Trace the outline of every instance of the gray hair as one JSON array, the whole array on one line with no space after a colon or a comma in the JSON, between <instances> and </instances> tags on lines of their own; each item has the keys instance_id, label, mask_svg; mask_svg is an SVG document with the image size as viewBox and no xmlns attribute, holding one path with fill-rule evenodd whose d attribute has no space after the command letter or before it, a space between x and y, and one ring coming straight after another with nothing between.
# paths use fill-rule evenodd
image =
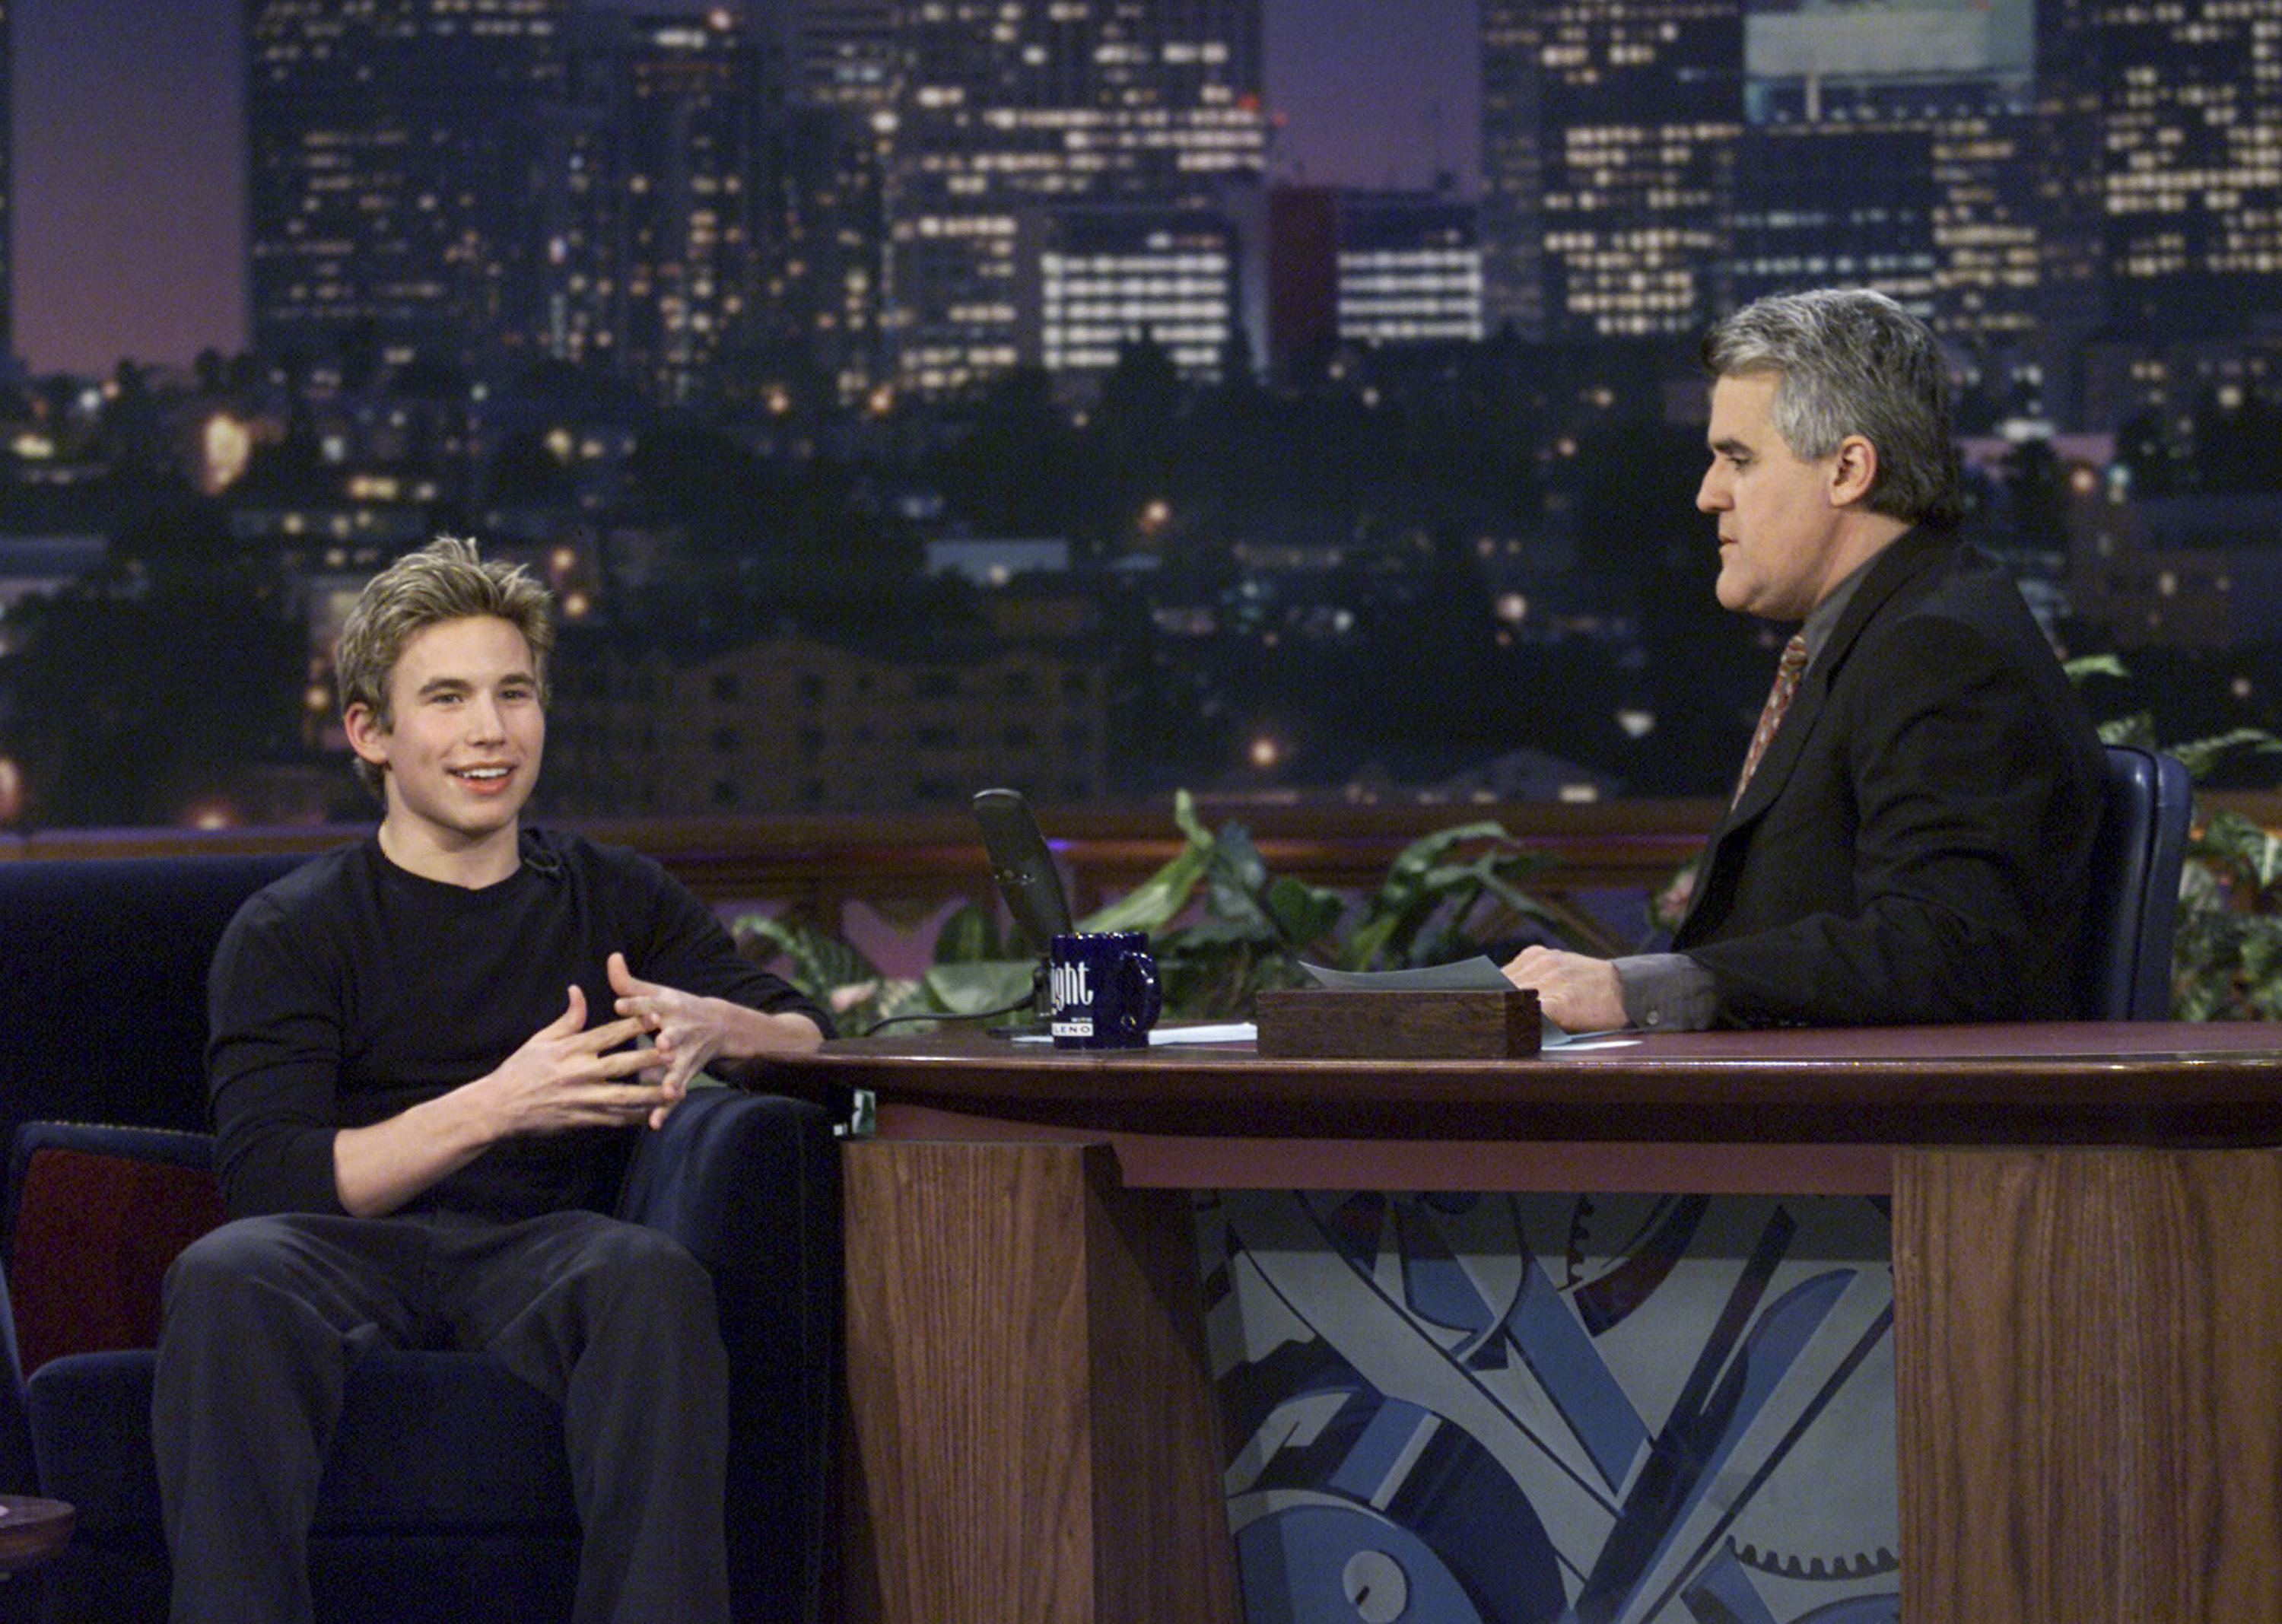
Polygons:
<instances>
[{"instance_id":1,"label":"gray hair","mask_svg":"<svg viewBox=\"0 0 2282 1624\"><path fill-rule=\"evenodd\" d=\"M1956 452L1952 439L1949 370L1932 330L1887 295L1862 289L1827 289L1765 298L1716 322L1702 341L1703 361L1716 377L1774 373L1774 425L1793 454L1807 461L1830 455L1850 434L1866 437L1877 451L1876 476L1866 502L1870 510L1910 523L1955 524L1961 514Z\"/></svg>"}]
</instances>

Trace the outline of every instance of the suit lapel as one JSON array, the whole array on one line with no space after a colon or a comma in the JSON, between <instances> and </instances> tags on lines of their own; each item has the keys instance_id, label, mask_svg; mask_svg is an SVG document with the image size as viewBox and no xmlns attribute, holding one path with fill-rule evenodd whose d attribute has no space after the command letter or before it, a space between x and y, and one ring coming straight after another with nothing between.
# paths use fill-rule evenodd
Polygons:
<instances>
[{"instance_id":1,"label":"suit lapel","mask_svg":"<svg viewBox=\"0 0 2282 1624\"><path fill-rule=\"evenodd\" d=\"M1737 837L1758 820L1781 792L1826 706L1837 675L1866 627L1906 585L1945 556L1952 539L1945 532L1919 528L1905 533L1884 549L1849 600L1831 633L1802 677L1798 689L1742 796L1722 816L1710 835L1687 913L1675 934L1675 942L1686 939L1696 915L1725 882L1724 870L1742 847Z\"/></svg>"}]
</instances>

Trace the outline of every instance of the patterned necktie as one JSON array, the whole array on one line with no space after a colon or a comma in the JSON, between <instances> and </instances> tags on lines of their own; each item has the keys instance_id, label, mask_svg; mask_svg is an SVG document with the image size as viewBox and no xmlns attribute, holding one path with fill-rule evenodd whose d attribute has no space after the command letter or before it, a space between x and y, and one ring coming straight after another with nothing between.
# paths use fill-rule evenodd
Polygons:
<instances>
[{"instance_id":1,"label":"patterned necktie","mask_svg":"<svg viewBox=\"0 0 2282 1624\"><path fill-rule=\"evenodd\" d=\"M1731 806L1740 799L1795 695L1808 658L1808 649L1802 633L1791 637L1781 652L1775 678L1757 726L1731 801Z\"/></svg>"}]
</instances>

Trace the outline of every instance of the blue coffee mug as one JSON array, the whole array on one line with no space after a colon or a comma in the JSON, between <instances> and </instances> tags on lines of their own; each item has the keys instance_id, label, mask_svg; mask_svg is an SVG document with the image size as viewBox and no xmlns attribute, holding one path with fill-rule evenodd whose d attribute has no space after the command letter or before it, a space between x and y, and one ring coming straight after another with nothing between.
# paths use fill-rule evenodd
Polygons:
<instances>
[{"instance_id":1,"label":"blue coffee mug","mask_svg":"<svg viewBox=\"0 0 2282 1624\"><path fill-rule=\"evenodd\" d=\"M1145 931L1061 934L1052 936L1048 955L1050 1026L1053 1045L1062 1048L1111 1048L1144 1046L1161 1009L1161 991Z\"/></svg>"}]
</instances>

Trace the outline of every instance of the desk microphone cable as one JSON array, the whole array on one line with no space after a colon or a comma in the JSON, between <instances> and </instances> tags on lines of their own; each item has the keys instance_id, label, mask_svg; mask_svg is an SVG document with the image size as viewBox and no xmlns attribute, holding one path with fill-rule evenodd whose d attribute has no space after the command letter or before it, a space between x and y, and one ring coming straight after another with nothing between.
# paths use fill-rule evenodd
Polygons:
<instances>
[{"instance_id":1,"label":"desk microphone cable","mask_svg":"<svg viewBox=\"0 0 2282 1624\"><path fill-rule=\"evenodd\" d=\"M1035 1006L1035 997L1027 997L1016 1002L1001 1007L978 1012L955 1012L938 1010L920 1011L883 1017L863 1030L858 1036L869 1037L889 1026L913 1022L974 1021L994 1019Z\"/></svg>"}]
</instances>

